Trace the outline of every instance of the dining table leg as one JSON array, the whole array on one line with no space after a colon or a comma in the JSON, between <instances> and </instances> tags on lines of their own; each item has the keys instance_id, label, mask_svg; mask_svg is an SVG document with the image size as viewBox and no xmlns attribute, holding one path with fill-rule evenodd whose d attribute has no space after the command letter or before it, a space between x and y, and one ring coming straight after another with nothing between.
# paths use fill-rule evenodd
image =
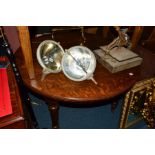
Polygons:
<instances>
[{"instance_id":1,"label":"dining table leg","mask_svg":"<svg viewBox=\"0 0 155 155\"><path fill-rule=\"evenodd\" d=\"M59 106L58 102L49 100L46 100L46 102L48 106L49 111L51 116L52 124L52 128L54 129L58 129L59 127Z\"/></svg>"}]
</instances>

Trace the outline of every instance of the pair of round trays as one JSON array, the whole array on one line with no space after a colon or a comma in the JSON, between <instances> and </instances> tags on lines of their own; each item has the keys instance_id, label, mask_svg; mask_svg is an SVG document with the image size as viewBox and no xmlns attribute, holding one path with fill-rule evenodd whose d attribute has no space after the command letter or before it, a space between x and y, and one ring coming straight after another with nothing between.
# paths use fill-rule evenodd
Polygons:
<instances>
[{"instance_id":1,"label":"pair of round trays","mask_svg":"<svg viewBox=\"0 0 155 155\"><path fill-rule=\"evenodd\" d=\"M94 72L96 67L96 59L92 51L86 47L84 46L74 46L64 51L64 50L60 44L61 43L56 42L52 40L46 40L42 42L41 42L38 47L37 50L37 59L39 63L43 69L42 80L44 79L47 74L54 73L58 73L62 71L65 75L65 76L74 81L92 80L96 85L98 83L94 80L93 75Z\"/></svg>"}]
</instances>

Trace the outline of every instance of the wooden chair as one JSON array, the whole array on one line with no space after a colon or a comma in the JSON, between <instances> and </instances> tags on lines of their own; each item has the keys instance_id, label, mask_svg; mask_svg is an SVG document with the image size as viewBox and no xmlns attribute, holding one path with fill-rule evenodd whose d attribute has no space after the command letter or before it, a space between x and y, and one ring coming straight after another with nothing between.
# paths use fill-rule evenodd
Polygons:
<instances>
[{"instance_id":1,"label":"wooden chair","mask_svg":"<svg viewBox=\"0 0 155 155\"><path fill-rule=\"evenodd\" d=\"M152 79L147 79L136 83L130 91L126 94L122 108L122 112L121 114L119 128L132 128L132 126L136 124L142 120L142 119L145 121L149 128L155 128L155 78L150 78Z\"/></svg>"}]
</instances>

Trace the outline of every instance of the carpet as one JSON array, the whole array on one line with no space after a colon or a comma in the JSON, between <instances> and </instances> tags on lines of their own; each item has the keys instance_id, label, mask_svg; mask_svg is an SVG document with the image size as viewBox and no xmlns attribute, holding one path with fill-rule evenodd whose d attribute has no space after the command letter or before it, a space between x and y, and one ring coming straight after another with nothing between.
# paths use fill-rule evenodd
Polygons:
<instances>
[{"instance_id":1,"label":"carpet","mask_svg":"<svg viewBox=\"0 0 155 155\"><path fill-rule=\"evenodd\" d=\"M74 108L62 106L60 106L59 113L59 120L60 128L63 129L117 129L119 125L119 122L120 116L123 100L123 95L118 101L118 105L117 107L113 113L111 111L111 105L109 104L97 107L81 108ZM30 98L31 98L34 111L39 123L39 127L42 128L51 128L52 123L51 122L50 114L49 113L48 108L44 101L35 96L31 94L30 93ZM146 129L147 127L145 123L145 122L142 121L131 128L136 129Z\"/></svg>"}]
</instances>

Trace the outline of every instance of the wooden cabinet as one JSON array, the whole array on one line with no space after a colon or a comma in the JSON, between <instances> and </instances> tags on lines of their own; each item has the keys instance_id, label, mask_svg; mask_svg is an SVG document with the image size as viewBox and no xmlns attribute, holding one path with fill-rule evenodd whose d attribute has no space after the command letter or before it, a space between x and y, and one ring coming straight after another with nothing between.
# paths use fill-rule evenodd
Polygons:
<instances>
[{"instance_id":1,"label":"wooden cabinet","mask_svg":"<svg viewBox=\"0 0 155 155\"><path fill-rule=\"evenodd\" d=\"M8 75L8 79L10 91L10 95L12 107L13 113L11 114L0 118L0 128L9 129L22 129L27 128L27 126L26 122L24 118L22 105L17 84L12 70L11 67L8 67L7 71Z\"/></svg>"}]
</instances>

